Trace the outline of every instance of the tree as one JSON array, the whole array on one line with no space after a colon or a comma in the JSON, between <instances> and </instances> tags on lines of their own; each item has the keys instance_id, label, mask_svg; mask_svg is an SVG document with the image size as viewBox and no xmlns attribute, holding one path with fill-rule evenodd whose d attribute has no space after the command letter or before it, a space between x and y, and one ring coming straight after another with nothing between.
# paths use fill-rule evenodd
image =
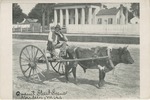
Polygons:
<instances>
[{"instance_id":1,"label":"tree","mask_svg":"<svg viewBox=\"0 0 150 100\"><path fill-rule=\"evenodd\" d=\"M13 14L12 17L13 15L13 24L16 24L18 22L22 22L24 19L25 17L26 19L27 15L23 13L21 8L20 7L17 3L13 3L13 12L12 10Z\"/></svg>"},{"instance_id":2,"label":"tree","mask_svg":"<svg viewBox=\"0 0 150 100\"><path fill-rule=\"evenodd\" d=\"M140 8L139 3L132 3L131 6L130 10L131 10L134 16L140 17Z\"/></svg>"},{"instance_id":3,"label":"tree","mask_svg":"<svg viewBox=\"0 0 150 100\"><path fill-rule=\"evenodd\" d=\"M38 23L39 21L41 24L42 20L42 5L40 4L38 4L29 12L28 17L31 18L38 19Z\"/></svg>"},{"instance_id":4,"label":"tree","mask_svg":"<svg viewBox=\"0 0 150 100\"><path fill-rule=\"evenodd\" d=\"M130 21L134 16L133 16L133 13L128 10L127 7L124 6L123 4L120 5L119 10L121 6L123 8L123 14L126 16L126 14L127 14L128 22L130 22ZM128 13L128 14L127 14Z\"/></svg>"},{"instance_id":5,"label":"tree","mask_svg":"<svg viewBox=\"0 0 150 100\"><path fill-rule=\"evenodd\" d=\"M45 22L47 22L47 20L50 20L51 23L52 19L54 19L53 16L53 8L55 4L53 3L39 3L37 4L36 5L29 13L28 16L29 18L38 19L38 22L42 24L43 20L42 22L42 18L45 19ZM48 21L49 22L45 24L47 24L50 22ZM47 13L47 17L46 15ZM45 18L46 16L46 19Z\"/></svg>"}]
</instances>

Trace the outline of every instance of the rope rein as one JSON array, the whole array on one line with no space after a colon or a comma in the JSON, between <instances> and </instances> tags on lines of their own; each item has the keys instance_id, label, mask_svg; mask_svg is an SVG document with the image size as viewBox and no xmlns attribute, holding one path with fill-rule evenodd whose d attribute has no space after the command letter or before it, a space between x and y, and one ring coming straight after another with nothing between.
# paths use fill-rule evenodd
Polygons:
<instances>
[{"instance_id":1,"label":"rope rein","mask_svg":"<svg viewBox=\"0 0 150 100\"><path fill-rule=\"evenodd\" d=\"M108 60L110 64L110 65L113 69L113 73L114 75L115 67L112 61L111 53L111 49L109 48L107 48Z\"/></svg>"},{"instance_id":2,"label":"rope rein","mask_svg":"<svg viewBox=\"0 0 150 100\"><path fill-rule=\"evenodd\" d=\"M112 59L111 56L111 52L110 54L111 50L110 48L107 48L108 59L111 66L113 69L115 67L111 59Z\"/></svg>"}]
</instances>

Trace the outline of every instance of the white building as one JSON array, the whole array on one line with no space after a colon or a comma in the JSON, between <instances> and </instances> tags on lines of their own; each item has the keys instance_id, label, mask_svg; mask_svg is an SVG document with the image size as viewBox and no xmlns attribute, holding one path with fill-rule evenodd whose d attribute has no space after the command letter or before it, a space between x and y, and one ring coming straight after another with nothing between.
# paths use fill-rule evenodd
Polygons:
<instances>
[{"instance_id":1,"label":"white building","mask_svg":"<svg viewBox=\"0 0 150 100\"><path fill-rule=\"evenodd\" d=\"M139 18L135 16L136 17L133 17L130 21L131 24L139 24Z\"/></svg>"},{"instance_id":2,"label":"white building","mask_svg":"<svg viewBox=\"0 0 150 100\"><path fill-rule=\"evenodd\" d=\"M119 5L121 6L117 9L118 8L104 9L102 8L102 4L94 3L62 3L60 4L56 4L54 8L54 25L58 24L59 23L62 28L66 30L67 33L87 33L110 34L138 34L139 32L139 26L137 25L128 25L128 10L123 8L123 5ZM125 12L122 11L125 10Z\"/></svg>"},{"instance_id":3,"label":"white building","mask_svg":"<svg viewBox=\"0 0 150 100\"><path fill-rule=\"evenodd\" d=\"M98 23L96 21L96 15L100 9L101 6L99 4L83 3L67 3L65 4L57 4L54 8L54 21L55 25L58 23L60 23L61 26L67 26L69 24L76 24L74 25L83 24L81 25L86 24L94 24Z\"/></svg>"},{"instance_id":4,"label":"white building","mask_svg":"<svg viewBox=\"0 0 150 100\"><path fill-rule=\"evenodd\" d=\"M97 19L97 24L104 24L102 25L111 24L125 24L126 23L126 19L124 13L123 15L123 10L122 10L118 8L118 9L114 7L114 8L107 9L103 9L99 11L96 15Z\"/></svg>"}]
</instances>

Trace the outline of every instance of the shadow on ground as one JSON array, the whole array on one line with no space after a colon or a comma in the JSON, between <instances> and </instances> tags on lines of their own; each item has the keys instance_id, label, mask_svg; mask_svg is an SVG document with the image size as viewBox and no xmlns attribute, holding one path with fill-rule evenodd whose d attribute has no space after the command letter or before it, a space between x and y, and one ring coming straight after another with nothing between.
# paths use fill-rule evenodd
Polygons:
<instances>
[{"instance_id":1,"label":"shadow on ground","mask_svg":"<svg viewBox=\"0 0 150 100\"><path fill-rule=\"evenodd\" d=\"M45 75L45 79L44 77L40 77L41 80L39 81L35 81L32 79L27 79L26 77L22 76L18 76L17 78L22 81L36 84L45 85L47 84L43 82L47 81L52 82L58 82L56 81L66 83L66 79L64 75L59 75L58 73L51 71L47 71L42 73ZM99 80L91 80L82 78L78 78L78 81L76 85L83 84L91 85L97 88L99 87L97 85ZM117 86L119 85L115 83L107 82L105 80L105 84L110 85ZM70 76L69 79L69 83L75 83L74 78L69 75Z\"/></svg>"}]
</instances>

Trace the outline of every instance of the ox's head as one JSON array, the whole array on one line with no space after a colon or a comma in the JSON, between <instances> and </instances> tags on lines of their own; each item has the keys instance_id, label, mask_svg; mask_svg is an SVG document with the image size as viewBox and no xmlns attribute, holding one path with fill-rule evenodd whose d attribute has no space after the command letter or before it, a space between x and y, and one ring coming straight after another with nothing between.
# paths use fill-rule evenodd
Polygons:
<instances>
[{"instance_id":1,"label":"ox's head","mask_svg":"<svg viewBox=\"0 0 150 100\"><path fill-rule=\"evenodd\" d=\"M133 58L132 58L130 53L128 49L126 48L128 47L123 47L122 49L121 46L118 50L118 55L115 56L118 56L120 61L118 62L120 63L131 64L135 63L134 62Z\"/></svg>"}]
</instances>

